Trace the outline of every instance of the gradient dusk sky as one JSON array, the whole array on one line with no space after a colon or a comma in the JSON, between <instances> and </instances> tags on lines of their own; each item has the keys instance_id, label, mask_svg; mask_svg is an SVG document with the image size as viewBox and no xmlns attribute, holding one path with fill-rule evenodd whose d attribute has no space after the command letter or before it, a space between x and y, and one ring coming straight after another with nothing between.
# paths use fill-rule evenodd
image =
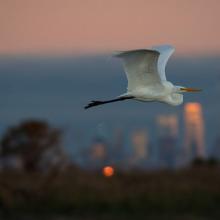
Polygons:
<instances>
[{"instance_id":1,"label":"gradient dusk sky","mask_svg":"<svg viewBox=\"0 0 220 220\"><path fill-rule=\"evenodd\" d=\"M171 0L87 0L0 0L0 31L1 35L0 46L0 54L46 54L44 53L60 54L73 53L71 54L105 52L115 50L147 47L153 45L166 43L173 44L176 48L179 54L220 54L220 30L219 26L220 16L220 0L187 0L183 1Z\"/></svg>"}]
</instances>

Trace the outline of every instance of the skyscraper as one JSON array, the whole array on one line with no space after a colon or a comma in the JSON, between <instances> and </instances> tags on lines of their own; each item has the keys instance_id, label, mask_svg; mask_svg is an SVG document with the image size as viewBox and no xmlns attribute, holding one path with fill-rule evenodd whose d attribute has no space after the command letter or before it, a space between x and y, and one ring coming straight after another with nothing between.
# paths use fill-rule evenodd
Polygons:
<instances>
[{"instance_id":1,"label":"skyscraper","mask_svg":"<svg viewBox=\"0 0 220 220\"><path fill-rule=\"evenodd\" d=\"M178 134L178 120L176 115L174 114L171 114L167 115L161 115L157 116L156 121L157 119L158 132L160 137L163 136L169 136L176 137Z\"/></svg>"},{"instance_id":2,"label":"skyscraper","mask_svg":"<svg viewBox=\"0 0 220 220\"><path fill-rule=\"evenodd\" d=\"M211 152L211 155L210 156L215 159L220 160L220 136L217 136L217 137L214 144L213 148Z\"/></svg>"},{"instance_id":3,"label":"skyscraper","mask_svg":"<svg viewBox=\"0 0 220 220\"><path fill-rule=\"evenodd\" d=\"M136 163L139 162L141 162L141 160L146 159L148 156L148 138L147 131L143 129L144 130L140 129L141 130L137 130L132 133L132 138L133 152L133 156L132 161Z\"/></svg>"},{"instance_id":4,"label":"skyscraper","mask_svg":"<svg viewBox=\"0 0 220 220\"><path fill-rule=\"evenodd\" d=\"M175 165L176 154L177 148L176 150L177 145L178 125L178 120L176 115L175 114L172 114L168 115L159 115L157 118L158 136L158 155L159 161L161 166L166 167L173 168Z\"/></svg>"},{"instance_id":5,"label":"skyscraper","mask_svg":"<svg viewBox=\"0 0 220 220\"><path fill-rule=\"evenodd\" d=\"M117 128L117 129L114 130L113 143L113 145L110 154L112 163L114 166L121 167L124 165L125 160L124 160L125 155L124 148L124 134L122 129Z\"/></svg>"},{"instance_id":6,"label":"skyscraper","mask_svg":"<svg viewBox=\"0 0 220 220\"><path fill-rule=\"evenodd\" d=\"M94 169L98 169L103 167L108 160L107 144L105 140L103 138L97 137L93 140L93 142L90 148L89 155L89 167Z\"/></svg>"},{"instance_id":7,"label":"skyscraper","mask_svg":"<svg viewBox=\"0 0 220 220\"><path fill-rule=\"evenodd\" d=\"M205 151L204 130L204 124L202 112L202 108L201 104L197 103L186 103L184 107L184 114L185 128L184 149L186 154L186 158L188 159L192 159L197 157L202 158L206 157L205 156Z\"/></svg>"}]
</instances>

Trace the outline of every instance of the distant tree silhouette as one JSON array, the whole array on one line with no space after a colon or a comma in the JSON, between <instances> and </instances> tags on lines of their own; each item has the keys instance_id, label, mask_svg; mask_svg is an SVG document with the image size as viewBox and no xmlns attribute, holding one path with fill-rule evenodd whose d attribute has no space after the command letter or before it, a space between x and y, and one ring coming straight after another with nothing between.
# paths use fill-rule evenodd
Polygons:
<instances>
[{"instance_id":1,"label":"distant tree silhouette","mask_svg":"<svg viewBox=\"0 0 220 220\"><path fill-rule=\"evenodd\" d=\"M197 157L199 158L195 158L192 162L192 165L195 166L202 166L206 165L206 163L205 159L201 158Z\"/></svg>"},{"instance_id":2,"label":"distant tree silhouette","mask_svg":"<svg viewBox=\"0 0 220 220\"><path fill-rule=\"evenodd\" d=\"M202 158L196 158L192 161L192 165L195 166L211 166L215 167L213 166L217 166L219 165L219 161L217 159L213 158L204 159Z\"/></svg>"},{"instance_id":3,"label":"distant tree silhouette","mask_svg":"<svg viewBox=\"0 0 220 220\"><path fill-rule=\"evenodd\" d=\"M38 169L42 164L45 160L46 154L48 158L49 157L54 157L54 154L59 157L59 156L63 156L60 146L61 140L61 133L59 129L50 127L46 122L42 121L33 120L29 120L24 122L17 126L9 128L3 137L1 141L1 156L6 158L12 156L18 157L22 160L23 168L27 171L34 171Z\"/></svg>"},{"instance_id":4,"label":"distant tree silhouette","mask_svg":"<svg viewBox=\"0 0 220 220\"><path fill-rule=\"evenodd\" d=\"M209 158L207 161L208 165L213 166L218 166L219 164L219 160L213 157Z\"/></svg>"}]
</instances>

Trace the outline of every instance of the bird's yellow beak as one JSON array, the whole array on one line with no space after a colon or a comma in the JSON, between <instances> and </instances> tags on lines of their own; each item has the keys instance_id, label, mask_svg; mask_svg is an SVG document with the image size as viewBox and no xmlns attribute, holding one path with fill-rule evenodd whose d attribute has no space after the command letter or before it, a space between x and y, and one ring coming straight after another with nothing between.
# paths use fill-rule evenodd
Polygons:
<instances>
[{"instance_id":1,"label":"bird's yellow beak","mask_svg":"<svg viewBox=\"0 0 220 220\"><path fill-rule=\"evenodd\" d=\"M188 92L198 92L202 91L202 89L194 88L180 88L181 91Z\"/></svg>"}]
</instances>

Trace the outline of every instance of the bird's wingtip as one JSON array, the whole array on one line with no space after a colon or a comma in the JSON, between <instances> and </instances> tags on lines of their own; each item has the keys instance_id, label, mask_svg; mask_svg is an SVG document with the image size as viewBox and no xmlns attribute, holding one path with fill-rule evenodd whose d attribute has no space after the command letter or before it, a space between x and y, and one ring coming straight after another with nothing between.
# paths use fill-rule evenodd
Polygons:
<instances>
[{"instance_id":1,"label":"bird's wingtip","mask_svg":"<svg viewBox=\"0 0 220 220\"><path fill-rule=\"evenodd\" d=\"M175 47L173 45L169 44L164 44L160 45L155 45L151 48L154 49L160 52L169 51L175 51Z\"/></svg>"},{"instance_id":2,"label":"bird's wingtip","mask_svg":"<svg viewBox=\"0 0 220 220\"><path fill-rule=\"evenodd\" d=\"M112 53L112 56L115 57L119 57L125 52L123 51L116 51Z\"/></svg>"}]
</instances>

